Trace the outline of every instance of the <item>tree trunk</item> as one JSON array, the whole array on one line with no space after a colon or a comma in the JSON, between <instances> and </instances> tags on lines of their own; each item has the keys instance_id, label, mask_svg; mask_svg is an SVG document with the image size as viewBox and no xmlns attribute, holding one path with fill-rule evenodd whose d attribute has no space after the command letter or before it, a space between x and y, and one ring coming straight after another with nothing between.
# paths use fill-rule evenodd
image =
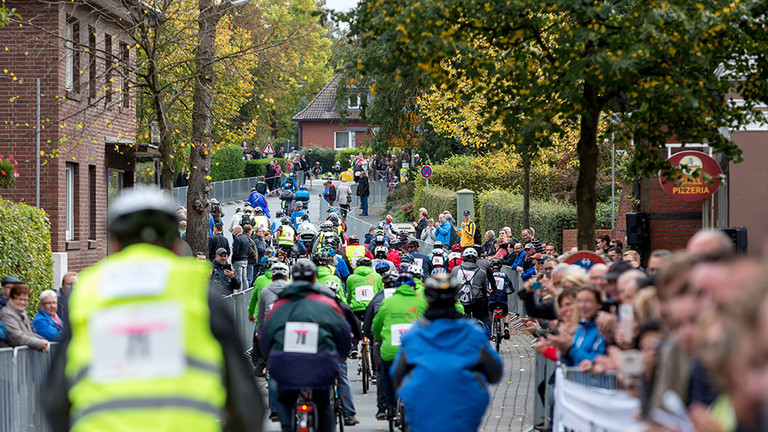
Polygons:
<instances>
[{"instance_id":1,"label":"tree trunk","mask_svg":"<svg viewBox=\"0 0 768 432\"><path fill-rule=\"evenodd\" d=\"M523 224L524 228L531 228L530 217L530 174L531 162L530 153L526 150L523 154L523 168L524 172L523 191Z\"/></svg>"},{"instance_id":2,"label":"tree trunk","mask_svg":"<svg viewBox=\"0 0 768 432\"><path fill-rule=\"evenodd\" d=\"M597 172L598 155L597 138L599 117L601 110L596 89L589 84L585 84L583 89L584 103L584 110L580 120L580 136L577 146L577 151L579 159L579 175L576 188L577 210L577 242L579 250L595 250L595 211L596 207L595 188Z\"/></svg>"},{"instance_id":3,"label":"tree trunk","mask_svg":"<svg viewBox=\"0 0 768 432\"><path fill-rule=\"evenodd\" d=\"M187 241L194 252L208 250L209 201L212 136L212 115L211 110L213 98L214 64L216 28L220 15L212 0L199 0L199 19L198 44L195 62L196 72L193 102L191 148L190 157L188 199L188 212Z\"/></svg>"}]
</instances>

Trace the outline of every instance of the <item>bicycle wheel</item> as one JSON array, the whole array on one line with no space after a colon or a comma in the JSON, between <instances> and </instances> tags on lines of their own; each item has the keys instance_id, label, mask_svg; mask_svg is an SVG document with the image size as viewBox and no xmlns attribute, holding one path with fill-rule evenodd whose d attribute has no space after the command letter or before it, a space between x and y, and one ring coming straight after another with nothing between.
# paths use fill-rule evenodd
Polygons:
<instances>
[{"instance_id":1,"label":"bicycle wheel","mask_svg":"<svg viewBox=\"0 0 768 432\"><path fill-rule=\"evenodd\" d=\"M338 426L339 432L344 432L344 417L338 388L338 384L334 384L333 391L333 406L335 421Z\"/></svg>"},{"instance_id":2,"label":"bicycle wheel","mask_svg":"<svg viewBox=\"0 0 768 432\"><path fill-rule=\"evenodd\" d=\"M501 324L501 320L500 320L496 318L494 320L494 331L495 347L497 352L500 352L500 346L502 337Z\"/></svg>"},{"instance_id":3,"label":"bicycle wheel","mask_svg":"<svg viewBox=\"0 0 768 432\"><path fill-rule=\"evenodd\" d=\"M404 405L400 399L398 399L397 409L398 409L397 415L399 428L402 432L406 432L407 430L406 418L405 414Z\"/></svg>"}]
</instances>

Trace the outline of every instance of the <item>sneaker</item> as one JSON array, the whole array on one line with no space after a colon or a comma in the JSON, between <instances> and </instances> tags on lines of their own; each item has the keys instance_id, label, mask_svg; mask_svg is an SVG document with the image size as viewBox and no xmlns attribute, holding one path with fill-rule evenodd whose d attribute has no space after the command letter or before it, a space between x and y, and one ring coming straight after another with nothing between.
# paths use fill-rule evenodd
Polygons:
<instances>
[{"instance_id":1,"label":"sneaker","mask_svg":"<svg viewBox=\"0 0 768 432\"><path fill-rule=\"evenodd\" d=\"M376 420L378 420L382 421L387 419L386 412L387 411L383 408L379 408L375 416Z\"/></svg>"},{"instance_id":2,"label":"sneaker","mask_svg":"<svg viewBox=\"0 0 768 432\"><path fill-rule=\"evenodd\" d=\"M279 421L278 416L276 412L270 412L269 419L269 420L273 422L277 422Z\"/></svg>"},{"instance_id":3,"label":"sneaker","mask_svg":"<svg viewBox=\"0 0 768 432\"><path fill-rule=\"evenodd\" d=\"M349 355L349 358L352 359L357 359L359 354L357 349L355 348L353 348Z\"/></svg>"},{"instance_id":4,"label":"sneaker","mask_svg":"<svg viewBox=\"0 0 768 432\"><path fill-rule=\"evenodd\" d=\"M376 385L378 380L377 374L375 373L374 373L371 378L371 383L372 385Z\"/></svg>"},{"instance_id":5,"label":"sneaker","mask_svg":"<svg viewBox=\"0 0 768 432\"><path fill-rule=\"evenodd\" d=\"M359 420L354 416L356 415L348 415L344 416L344 425L347 426L353 426L357 424L359 424Z\"/></svg>"},{"instance_id":6,"label":"sneaker","mask_svg":"<svg viewBox=\"0 0 768 432\"><path fill-rule=\"evenodd\" d=\"M508 340L509 338L510 340L510 335L509 328L507 327L504 328L504 333L503 338Z\"/></svg>"}]
</instances>

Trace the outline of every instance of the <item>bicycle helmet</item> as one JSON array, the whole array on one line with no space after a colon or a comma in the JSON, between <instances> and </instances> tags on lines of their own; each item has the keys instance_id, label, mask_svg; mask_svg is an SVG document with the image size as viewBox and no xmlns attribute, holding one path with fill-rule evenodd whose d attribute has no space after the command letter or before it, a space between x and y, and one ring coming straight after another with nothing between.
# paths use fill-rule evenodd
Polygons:
<instances>
[{"instance_id":1,"label":"bicycle helmet","mask_svg":"<svg viewBox=\"0 0 768 432\"><path fill-rule=\"evenodd\" d=\"M422 267L416 264L412 264L407 267L407 268L406 272L414 276L414 277L421 278L423 274Z\"/></svg>"},{"instance_id":2,"label":"bicycle helmet","mask_svg":"<svg viewBox=\"0 0 768 432\"><path fill-rule=\"evenodd\" d=\"M390 266L387 261L382 261L377 264L375 268L375 271L381 275L385 273L390 270Z\"/></svg>"},{"instance_id":3,"label":"bicycle helmet","mask_svg":"<svg viewBox=\"0 0 768 432\"><path fill-rule=\"evenodd\" d=\"M271 273L273 277L276 276L281 276L285 278L287 278L289 273L289 269L287 265L284 263L278 261L278 262L272 265L271 269Z\"/></svg>"},{"instance_id":4,"label":"bicycle helmet","mask_svg":"<svg viewBox=\"0 0 768 432\"><path fill-rule=\"evenodd\" d=\"M388 270L382 274L382 283L385 288L394 288L398 286L398 279L400 275L397 271L393 270Z\"/></svg>"},{"instance_id":5,"label":"bicycle helmet","mask_svg":"<svg viewBox=\"0 0 768 432\"><path fill-rule=\"evenodd\" d=\"M388 214L385 219L388 223L393 221L393 216Z\"/></svg>"},{"instance_id":6,"label":"bicycle helmet","mask_svg":"<svg viewBox=\"0 0 768 432\"><path fill-rule=\"evenodd\" d=\"M424 295L429 303L453 303L457 300L460 284L448 275L444 273L430 278L424 283Z\"/></svg>"},{"instance_id":7,"label":"bicycle helmet","mask_svg":"<svg viewBox=\"0 0 768 432\"><path fill-rule=\"evenodd\" d=\"M500 270L502 268L503 264L501 260L495 259L490 262L492 269L496 270Z\"/></svg>"},{"instance_id":8,"label":"bicycle helmet","mask_svg":"<svg viewBox=\"0 0 768 432\"><path fill-rule=\"evenodd\" d=\"M415 283L413 275L408 273L402 273L398 276L397 281L397 286L403 285L407 285L413 288L415 288Z\"/></svg>"},{"instance_id":9,"label":"bicycle helmet","mask_svg":"<svg viewBox=\"0 0 768 432\"><path fill-rule=\"evenodd\" d=\"M421 246L420 245L418 240L412 240L407 243L407 247L412 250L413 249L417 249Z\"/></svg>"},{"instance_id":10,"label":"bicycle helmet","mask_svg":"<svg viewBox=\"0 0 768 432\"><path fill-rule=\"evenodd\" d=\"M291 269L291 275L294 281L302 280L305 281L311 281L317 277L317 269L316 265L310 260L303 258L296 261L293 265Z\"/></svg>"},{"instance_id":11,"label":"bicycle helmet","mask_svg":"<svg viewBox=\"0 0 768 432\"><path fill-rule=\"evenodd\" d=\"M406 253L401 256L401 263L410 264L414 263L415 261L414 256L408 253Z\"/></svg>"},{"instance_id":12,"label":"bicycle helmet","mask_svg":"<svg viewBox=\"0 0 768 432\"><path fill-rule=\"evenodd\" d=\"M286 225L290 224L290 219L286 217L283 217L281 220L282 225Z\"/></svg>"},{"instance_id":13,"label":"bicycle helmet","mask_svg":"<svg viewBox=\"0 0 768 432\"><path fill-rule=\"evenodd\" d=\"M176 213L176 208L171 199L159 189L148 187L138 187L125 190L108 208L109 231L119 239L123 245L139 243L151 243L161 245L168 248L172 246L178 234L178 219Z\"/></svg>"},{"instance_id":14,"label":"bicycle helmet","mask_svg":"<svg viewBox=\"0 0 768 432\"><path fill-rule=\"evenodd\" d=\"M359 236L357 235L352 235L348 237L349 244L359 244Z\"/></svg>"},{"instance_id":15,"label":"bicycle helmet","mask_svg":"<svg viewBox=\"0 0 768 432\"><path fill-rule=\"evenodd\" d=\"M331 206L331 207L328 208L327 213L336 213L337 211L336 207Z\"/></svg>"},{"instance_id":16,"label":"bicycle helmet","mask_svg":"<svg viewBox=\"0 0 768 432\"><path fill-rule=\"evenodd\" d=\"M462 248L460 244L455 244L451 247L451 251L454 252L462 252Z\"/></svg>"},{"instance_id":17,"label":"bicycle helmet","mask_svg":"<svg viewBox=\"0 0 768 432\"><path fill-rule=\"evenodd\" d=\"M434 244L433 248L436 249L442 249L443 247L443 243L440 241L436 241Z\"/></svg>"},{"instance_id":18,"label":"bicycle helmet","mask_svg":"<svg viewBox=\"0 0 768 432\"><path fill-rule=\"evenodd\" d=\"M443 267L435 267L430 274L431 277L435 277L435 276L443 274L447 274L447 270Z\"/></svg>"},{"instance_id":19,"label":"bicycle helmet","mask_svg":"<svg viewBox=\"0 0 768 432\"><path fill-rule=\"evenodd\" d=\"M362 257L357 260L356 264L358 267L361 266L368 266L368 267L372 266L372 261L370 258L366 257Z\"/></svg>"},{"instance_id":20,"label":"bicycle helmet","mask_svg":"<svg viewBox=\"0 0 768 432\"><path fill-rule=\"evenodd\" d=\"M306 190L306 186L302 185L299 187L299 190Z\"/></svg>"},{"instance_id":21,"label":"bicycle helmet","mask_svg":"<svg viewBox=\"0 0 768 432\"><path fill-rule=\"evenodd\" d=\"M385 242L386 244L386 237L382 235L377 235L374 239L374 243L377 245L383 245Z\"/></svg>"},{"instance_id":22,"label":"bicycle helmet","mask_svg":"<svg viewBox=\"0 0 768 432\"><path fill-rule=\"evenodd\" d=\"M211 204L217 204L219 203L217 199L215 198L211 198L210 201Z\"/></svg>"},{"instance_id":23,"label":"bicycle helmet","mask_svg":"<svg viewBox=\"0 0 768 432\"><path fill-rule=\"evenodd\" d=\"M379 259L386 259L389 249L384 246L378 246L374 248L374 253L373 251L374 258Z\"/></svg>"},{"instance_id":24,"label":"bicycle helmet","mask_svg":"<svg viewBox=\"0 0 768 432\"><path fill-rule=\"evenodd\" d=\"M330 264L331 260L331 256L327 252L327 248L321 248L318 252L314 253L312 257L312 261L315 265L320 266L324 266Z\"/></svg>"},{"instance_id":25,"label":"bicycle helmet","mask_svg":"<svg viewBox=\"0 0 768 432\"><path fill-rule=\"evenodd\" d=\"M463 251L462 256L464 259L469 258L478 258L478 254L477 250L471 247L469 247Z\"/></svg>"},{"instance_id":26,"label":"bicycle helmet","mask_svg":"<svg viewBox=\"0 0 768 432\"><path fill-rule=\"evenodd\" d=\"M325 221L320 224L320 229L325 231L329 230L333 230L333 226L332 222L328 221Z\"/></svg>"},{"instance_id":27,"label":"bicycle helmet","mask_svg":"<svg viewBox=\"0 0 768 432\"><path fill-rule=\"evenodd\" d=\"M239 207L236 208L236 213L243 211L243 209ZM248 208L245 209L248 210Z\"/></svg>"}]
</instances>

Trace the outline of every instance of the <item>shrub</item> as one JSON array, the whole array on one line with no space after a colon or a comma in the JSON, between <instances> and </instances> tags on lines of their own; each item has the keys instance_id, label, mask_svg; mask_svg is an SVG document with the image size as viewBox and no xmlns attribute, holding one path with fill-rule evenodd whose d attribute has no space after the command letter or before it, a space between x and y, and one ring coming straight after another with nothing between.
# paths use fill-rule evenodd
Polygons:
<instances>
[{"instance_id":1,"label":"shrub","mask_svg":"<svg viewBox=\"0 0 768 432\"><path fill-rule=\"evenodd\" d=\"M391 207L393 205L401 205L409 202L413 202L414 198L415 182L405 182L400 184L394 192L387 195L387 199L386 201L387 207Z\"/></svg>"},{"instance_id":2,"label":"shrub","mask_svg":"<svg viewBox=\"0 0 768 432\"><path fill-rule=\"evenodd\" d=\"M244 162L241 147L234 145L227 145L214 152L212 156L211 171L212 182L243 178L244 174Z\"/></svg>"},{"instance_id":3,"label":"shrub","mask_svg":"<svg viewBox=\"0 0 768 432\"><path fill-rule=\"evenodd\" d=\"M350 161L349 163L350 156L360 154L369 155L374 152L368 147L364 148L357 148L341 150L336 153L335 157L335 161L339 161L342 167L342 171L346 170L350 168Z\"/></svg>"},{"instance_id":4,"label":"shrub","mask_svg":"<svg viewBox=\"0 0 768 432\"><path fill-rule=\"evenodd\" d=\"M50 240L50 222L47 214L40 209L24 204L4 200L0 198L0 228L0 275L11 275L27 283L31 291L31 295L28 311L33 317L36 313L39 293L46 289L53 289L53 264Z\"/></svg>"},{"instance_id":5,"label":"shrub","mask_svg":"<svg viewBox=\"0 0 768 432\"><path fill-rule=\"evenodd\" d=\"M0 155L0 187L7 189L16 184L16 179L20 176L16 169L18 165L18 161L14 160L13 156L11 155L4 159L2 155Z\"/></svg>"},{"instance_id":6,"label":"shrub","mask_svg":"<svg viewBox=\"0 0 768 432\"><path fill-rule=\"evenodd\" d=\"M502 227L509 226L516 238L520 239L520 233L523 228L523 196L500 190L493 191L486 191L479 194L479 206L476 210L486 229L492 229L497 232ZM577 228L577 219L576 208L571 205L559 202L538 200L531 200L530 207L530 222L536 232L536 236L543 241L550 241L555 243L558 250L562 248L562 230L567 229Z\"/></svg>"},{"instance_id":7,"label":"shrub","mask_svg":"<svg viewBox=\"0 0 768 432\"><path fill-rule=\"evenodd\" d=\"M243 161L245 162L244 171L244 177L249 178L251 177L266 176L266 165L270 163L276 159L284 171L285 167L285 160L282 158L277 159L273 158L268 159L249 160Z\"/></svg>"},{"instance_id":8,"label":"shrub","mask_svg":"<svg viewBox=\"0 0 768 432\"><path fill-rule=\"evenodd\" d=\"M330 172L331 167L335 164L335 151L313 146L312 151L312 165L314 166L315 162L320 162L320 166L322 167L324 173Z\"/></svg>"},{"instance_id":9,"label":"shrub","mask_svg":"<svg viewBox=\"0 0 768 432\"><path fill-rule=\"evenodd\" d=\"M425 189L423 185L417 185L415 191L413 204L416 209L423 207L427 210L431 218L447 210L456 218L457 201L457 197L455 192L449 189L430 185L429 189Z\"/></svg>"}]
</instances>

